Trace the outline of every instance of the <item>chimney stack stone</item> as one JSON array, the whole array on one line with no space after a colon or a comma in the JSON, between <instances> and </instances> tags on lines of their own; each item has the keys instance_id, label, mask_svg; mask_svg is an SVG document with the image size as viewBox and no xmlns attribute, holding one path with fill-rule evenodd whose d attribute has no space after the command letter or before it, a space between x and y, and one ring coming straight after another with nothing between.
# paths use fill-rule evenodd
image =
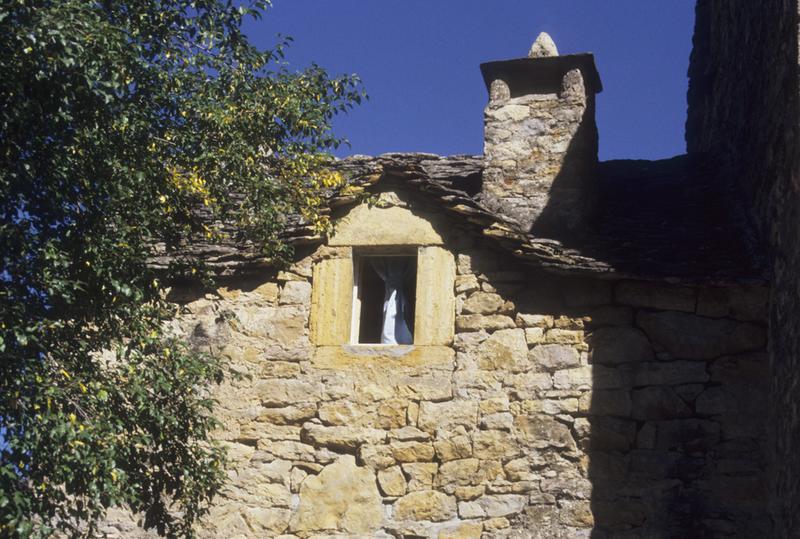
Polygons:
<instances>
[{"instance_id":1,"label":"chimney stack stone","mask_svg":"<svg viewBox=\"0 0 800 539\"><path fill-rule=\"evenodd\" d=\"M485 110L485 135L483 187L483 200L492 209L518 222L520 230L534 234L576 229L585 221L593 197L588 189L597 163L598 136L595 120L595 95L602 88L591 54L559 56L555 45L549 35L541 33L531 48L528 58L487 63L481 66L491 99Z\"/></svg>"}]
</instances>

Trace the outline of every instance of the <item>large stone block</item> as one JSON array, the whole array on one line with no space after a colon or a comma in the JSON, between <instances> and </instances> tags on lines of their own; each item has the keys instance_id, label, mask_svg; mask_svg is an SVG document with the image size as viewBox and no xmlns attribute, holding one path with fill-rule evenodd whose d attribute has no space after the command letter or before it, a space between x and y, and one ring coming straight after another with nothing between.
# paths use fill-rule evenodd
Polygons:
<instances>
[{"instance_id":1,"label":"large stone block","mask_svg":"<svg viewBox=\"0 0 800 539\"><path fill-rule=\"evenodd\" d=\"M258 417L258 421L263 421L279 425L298 424L315 417L317 413L317 407L315 403L303 403L298 405L278 408L263 408Z\"/></svg>"},{"instance_id":2,"label":"large stone block","mask_svg":"<svg viewBox=\"0 0 800 539\"><path fill-rule=\"evenodd\" d=\"M376 412L377 416L375 419L373 426L377 428L386 429L401 428L406 425L406 414L408 402L404 399L388 399L378 404Z\"/></svg>"},{"instance_id":3,"label":"large stone block","mask_svg":"<svg viewBox=\"0 0 800 539\"><path fill-rule=\"evenodd\" d=\"M510 430L513 424L513 417L511 413L503 412L499 413L483 415L480 420L480 427L485 429Z\"/></svg>"},{"instance_id":4,"label":"large stone block","mask_svg":"<svg viewBox=\"0 0 800 539\"><path fill-rule=\"evenodd\" d=\"M633 325L634 319L634 310L626 306L614 306L608 305L606 306L601 306L583 311L582 312L585 318L586 326L592 328L597 328L605 326L624 326Z\"/></svg>"},{"instance_id":5,"label":"large stone block","mask_svg":"<svg viewBox=\"0 0 800 539\"><path fill-rule=\"evenodd\" d=\"M697 419L681 419L676 420L657 422L656 448L660 450L678 450L688 452L706 452L720 440L720 424L713 421Z\"/></svg>"},{"instance_id":6,"label":"large stone block","mask_svg":"<svg viewBox=\"0 0 800 539\"><path fill-rule=\"evenodd\" d=\"M262 439L258 441L258 447L262 450L278 459L309 462L315 462L317 454L316 449L313 445L296 441L286 440L274 440Z\"/></svg>"},{"instance_id":7,"label":"large stone block","mask_svg":"<svg viewBox=\"0 0 800 539\"><path fill-rule=\"evenodd\" d=\"M433 488L434 480L438 470L438 464L431 462L417 462L413 463L406 463L402 464L402 469L408 479L408 492L424 490L429 490Z\"/></svg>"},{"instance_id":8,"label":"large stone block","mask_svg":"<svg viewBox=\"0 0 800 539\"><path fill-rule=\"evenodd\" d=\"M675 312L642 312L637 317L637 322L652 340L660 345L676 358L689 359L712 359L722 356L762 349L766 343L766 333L764 328L753 324L721 319L713 319Z\"/></svg>"},{"instance_id":9,"label":"large stone block","mask_svg":"<svg viewBox=\"0 0 800 539\"><path fill-rule=\"evenodd\" d=\"M730 394L725 388L719 387L709 387L696 398L695 407L697 414L703 416L714 415L718 415L737 410L739 406L735 395ZM749 403L742 403L746 409ZM744 419L740 414L737 419L742 420ZM743 410L746 412L751 410Z\"/></svg>"},{"instance_id":10,"label":"large stone block","mask_svg":"<svg viewBox=\"0 0 800 539\"><path fill-rule=\"evenodd\" d=\"M472 274L462 275L457 272L457 276L455 282L455 290L457 294L468 294L479 290L480 286L476 276Z\"/></svg>"},{"instance_id":11,"label":"large stone block","mask_svg":"<svg viewBox=\"0 0 800 539\"><path fill-rule=\"evenodd\" d=\"M255 383L254 392L264 406L271 407L278 407L311 401L319 398L321 394L321 387L317 384L300 380L278 379L262 380Z\"/></svg>"},{"instance_id":12,"label":"large stone block","mask_svg":"<svg viewBox=\"0 0 800 539\"><path fill-rule=\"evenodd\" d=\"M626 305L653 309L689 312L694 312L696 302L694 289L687 287L666 285L634 281L627 281L617 285L615 292L617 302Z\"/></svg>"},{"instance_id":13,"label":"large stone block","mask_svg":"<svg viewBox=\"0 0 800 539\"><path fill-rule=\"evenodd\" d=\"M387 346L347 345L345 346L325 346L317 347L311 358L313 365L320 369L331 370L350 379L370 378L375 379L386 378L386 374L408 372L406 369L432 370L436 369L451 370L454 364L455 352L450 346Z\"/></svg>"},{"instance_id":14,"label":"large stone block","mask_svg":"<svg viewBox=\"0 0 800 539\"><path fill-rule=\"evenodd\" d=\"M317 345L341 345L349 342L350 337L353 293L353 266L351 258L332 258L319 261L314 267L310 326L311 340Z\"/></svg>"},{"instance_id":15,"label":"large stone block","mask_svg":"<svg viewBox=\"0 0 800 539\"><path fill-rule=\"evenodd\" d=\"M545 329L553 327L554 323L553 316L547 315L529 314L519 313L516 317L516 322L519 327L528 328L540 328Z\"/></svg>"},{"instance_id":16,"label":"large stone block","mask_svg":"<svg viewBox=\"0 0 800 539\"><path fill-rule=\"evenodd\" d=\"M542 344L534 347L529 354L530 359L534 366L543 370L549 371L577 367L580 363L580 358L578 353L573 347L559 344Z\"/></svg>"},{"instance_id":17,"label":"large stone block","mask_svg":"<svg viewBox=\"0 0 800 539\"><path fill-rule=\"evenodd\" d=\"M306 442L314 445L335 448L339 448L352 450L363 444L374 444L385 441L387 433L382 430L365 427L337 426L326 426L309 423L305 423L301 432L301 439Z\"/></svg>"},{"instance_id":18,"label":"large stone block","mask_svg":"<svg viewBox=\"0 0 800 539\"><path fill-rule=\"evenodd\" d=\"M378 490L374 473L367 468L356 466L354 456L344 455L334 463L324 468L319 475L306 478L301 487L299 497L299 504L290 522L290 530L294 532L336 532L367 536L372 535L382 523L382 501Z\"/></svg>"},{"instance_id":19,"label":"large stone block","mask_svg":"<svg viewBox=\"0 0 800 539\"><path fill-rule=\"evenodd\" d=\"M557 477L547 478L543 478L540 485L542 492L552 494L561 497L567 497L577 499L590 499L593 489L592 481L580 475L580 471L576 469L571 472L566 470ZM600 462L592 462L596 467Z\"/></svg>"},{"instance_id":20,"label":"large stone block","mask_svg":"<svg viewBox=\"0 0 800 539\"><path fill-rule=\"evenodd\" d=\"M587 390L598 389L614 389L623 387L627 384L622 372L619 369L607 367L600 365L590 365L576 368L556 371L553 376L554 380L554 387L557 389Z\"/></svg>"},{"instance_id":21,"label":"large stone block","mask_svg":"<svg viewBox=\"0 0 800 539\"><path fill-rule=\"evenodd\" d=\"M583 330L565 329L556 327L547 331L545 335L545 343L552 344L567 344L576 345L581 344L584 340L585 336Z\"/></svg>"},{"instance_id":22,"label":"large stone block","mask_svg":"<svg viewBox=\"0 0 800 539\"><path fill-rule=\"evenodd\" d=\"M268 282L263 284L262 284L253 290L254 293L259 295L262 301L266 301L270 303L274 303L278 301L279 288L277 283L273 282Z\"/></svg>"},{"instance_id":23,"label":"large stone block","mask_svg":"<svg viewBox=\"0 0 800 539\"><path fill-rule=\"evenodd\" d=\"M519 433L520 438L525 444L535 448L555 448L571 450L575 450L575 442L569 428L565 425L550 417L539 414L531 414L533 415L519 416L515 419L515 425L516 429Z\"/></svg>"},{"instance_id":24,"label":"large stone block","mask_svg":"<svg viewBox=\"0 0 800 539\"><path fill-rule=\"evenodd\" d=\"M334 235L329 239L328 246L386 246L409 245L443 245L443 239L432 224L437 218L430 215L419 216L410 210L399 206L373 205L364 203L352 209L345 217L338 221Z\"/></svg>"},{"instance_id":25,"label":"large stone block","mask_svg":"<svg viewBox=\"0 0 800 539\"><path fill-rule=\"evenodd\" d=\"M511 495L487 495L477 499L475 503L480 507L485 515L489 517L504 517L513 515L522 511L526 505L527 501L527 496L509 494Z\"/></svg>"},{"instance_id":26,"label":"large stone block","mask_svg":"<svg viewBox=\"0 0 800 539\"><path fill-rule=\"evenodd\" d=\"M619 367L630 379L631 384L635 386L662 385L671 385L704 383L708 381L707 363L700 361L671 361L669 362L654 362L627 364Z\"/></svg>"},{"instance_id":27,"label":"large stone block","mask_svg":"<svg viewBox=\"0 0 800 539\"><path fill-rule=\"evenodd\" d=\"M643 361L653 361L654 353L647 337L639 329L627 327L608 327L599 329L593 332L589 340L591 347L590 361L595 364L616 364Z\"/></svg>"},{"instance_id":28,"label":"large stone block","mask_svg":"<svg viewBox=\"0 0 800 539\"><path fill-rule=\"evenodd\" d=\"M280 304L288 304L307 305L310 303L312 292L312 288L311 284L305 281L289 281L284 286L280 294Z\"/></svg>"},{"instance_id":29,"label":"large stone block","mask_svg":"<svg viewBox=\"0 0 800 539\"><path fill-rule=\"evenodd\" d=\"M475 292L469 296L463 305L462 312L466 314L492 314L497 312L503 307L505 300L497 294L482 292Z\"/></svg>"},{"instance_id":30,"label":"large stone block","mask_svg":"<svg viewBox=\"0 0 800 539\"><path fill-rule=\"evenodd\" d=\"M387 496L402 496L406 494L406 481L401 469L399 466L394 466L385 470L381 470L377 472L378 483L382 492Z\"/></svg>"},{"instance_id":31,"label":"large stone block","mask_svg":"<svg viewBox=\"0 0 800 539\"><path fill-rule=\"evenodd\" d=\"M456 501L454 497L434 490L428 490L426 491L419 491L410 493L398 499L394 505L394 515L396 520L401 520L429 521L438 522L448 520L456 516Z\"/></svg>"},{"instance_id":32,"label":"large stone block","mask_svg":"<svg viewBox=\"0 0 800 539\"><path fill-rule=\"evenodd\" d=\"M293 306L272 307L256 305L246 305L235 308L235 318L231 323L235 329L248 336L259 339L267 339L271 344L285 347L302 345L301 341L305 335L306 313L301 307Z\"/></svg>"},{"instance_id":33,"label":"large stone block","mask_svg":"<svg viewBox=\"0 0 800 539\"><path fill-rule=\"evenodd\" d=\"M248 507L244 513L244 518L252 530L259 534L265 534L276 535L285 531L289 524L291 515L291 511L287 509L264 507ZM226 534L229 534L231 530L223 528L221 531Z\"/></svg>"},{"instance_id":34,"label":"large stone block","mask_svg":"<svg viewBox=\"0 0 800 539\"><path fill-rule=\"evenodd\" d=\"M769 381L769 368L768 357L766 353L754 353L722 358L714 362L710 367L711 381L726 386L736 386L739 390L748 387L766 391Z\"/></svg>"},{"instance_id":35,"label":"large stone block","mask_svg":"<svg viewBox=\"0 0 800 539\"><path fill-rule=\"evenodd\" d=\"M444 401L452 398L453 394L453 385L450 378L450 373L446 371L431 371L435 374L424 376L414 376L404 377L396 383L395 389L397 396L413 400Z\"/></svg>"},{"instance_id":36,"label":"large stone block","mask_svg":"<svg viewBox=\"0 0 800 539\"><path fill-rule=\"evenodd\" d=\"M644 531L641 527L646 521L649 515L654 513L644 500L628 496L612 500L597 500L592 502L594 522L597 526L627 529L633 528L635 531L628 536L632 538L669 537L671 535L660 535L659 529Z\"/></svg>"},{"instance_id":37,"label":"large stone block","mask_svg":"<svg viewBox=\"0 0 800 539\"><path fill-rule=\"evenodd\" d=\"M698 300L697 311L698 315L717 318L726 317L747 321L764 321L767 315L769 288L757 286L747 287L742 287L706 287L700 290Z\"/></svg>"},{"instance_id":38,"label":"large stone block","mask_svg":"<svg viewBox=\"0 0 800 539\"><path fill-rule=\"evenodd\" d=\"M482 315L474 314L459 316L456 319L456 329L460 331L482 331L480 330L493 331L503 329L515 328L516 325L513 319L508 316L499 314L486 316Z\"/></svg>"},{"instance_id":39,"label":"large stone block","mask_svg":"<svg viewBox=\"0 0 800 539\"><path fill-rule=\"evenodd\" d=\"M323 404L319 407L318 414L321 421L328 425L340 425L340 426L357 424L367 411L367 407L347 400L342 400Z\"/></svg>"},{"instance_id":40,"label":"large stone block","mask_svg":"<svg viewBox=\"0 0 800 539\"><path fill-rule=\"evenodd\" d=\"M692 411L680 397L670 387L654 386L633 391L632 396L633 404L632 413L632 417L639 420L653 420L670 419L688 417L692 415Z\"/></svg>"},{"instance_id":41,"label":"large stone block","mask_svg":"<svg viewBox=\"0 0 800 539\"><path fill-rule=\"evenodd\" d=\"M506 382L509 387L513 389L513 394L516 398L523 399L530 399L537 398L543 391L551 389L553 386L552 374L543 372L528 372L506 377Z\"/></svg>"},{"instance_id":42,"label":"large stone block","mask_svg":"<svg viewBox=\"0 0 800 539\"><path fill-rule=\"evenodd\" d=\"M590 528L594 526L595 521L590 502L581 500L560 500L558 505L559 507L559 520L564 525L576 528Z\"/></svg>"},{"instance_id":43,"label":"large stone block","mask_svg":"<svg viewBox=\"0 0 800 539\"><path fill-rule=\"evenodd\" d=\"M612 416L627 417L631 415L632 407L631 393L627 390L618 389L620 390L596 390L583 393L579 400L578 411L590 415L605 415Z\"/></svg>"},{"instance_id":44,"label":"large stone block","mask_svg":"<svg viewBox=\"0 0 800 539\"><path fill-rule=\"evenodd\" d=\"M455 298L454 287L456 270L453 254L440 246L418 248L416 296L417 294L414 329L414 343L418 345L451 345L453 341L455 318Z\"/></svg>"},{"instance_id":45,"label":"large stone block","mask_svg":"<svg viewBox=\"0 0 800 539\"><path fill-rule=\"evenodd\" d=\"M589 419L589 429L585 438L581 439L581 446L592 451L628 451L634 444L637 432L635 421L609 417L593 417Z\"/></svg>"},{"instance_id":46,"label":"large stone block","mask_svg":"<svg viewBox=\"0 0 800 539\"><path fill-rule=\"evenodd\" d=\"M521 451L520 445L506 431L492 430L478 431L472 433L473 447L473 455L479 459L494 460L509 460L519 455Z\"/></svg>"},{"instance_id":47,"label":"large stone block","mask_svg":"<svg viewBox=\"0 0 800 539\"><path fill-rule=\"evenodd\" d=\"M435 453L432 443L427 442L412 442L394 442L389 445L390 452L396 461L401 463L422 462L427 462L433 460Z\"/></svg>"},{"instance_id":48,"label":"large stone block","mask_svg":"<svg viewBox=\"0 0 800 539\"><path fill-rule=\"evenodd\" d=\"M500 370L512 372L520 372L528 369L530 365L528 361L528 348L524 330L520 329L499 330L494 333L478 347L478 363L480 368L486 370Z\"/></svg>"},{"instance_id":49,"label":"large stone block","mask_svg":"<svg viewBox=\"0 0 800 539\"><path fill-rule=\"evenodd\" d=\"M434 447L436 454L440 461L445 462L452 460L467 458L473 455L471 439L465 434L459 434L448 438L434 441Z\"/></svg>"},{"instance_id":50,"label":"large stone block","mask_svg":"<svg viewBox=\"0 0 800 539\"><path fill-rule=\"evenodd\" d=\"M436 486L445 486L452 485L465 486L473 484L477 480L477 475L480 465L480 461L475 458L470 458L466 459L454 460L441 464L436 480Z\"/></svg>"},{"instance_id":51,"label":"large stone block","mask_svg":"<svg viewBox=\"0 0 800 539\"><path fill-rule=\"evenodd\" d=\"M430 435L413 426L407 426L390 431L389 438L393 440L404 441L427 441L430 439Z\"/></svg>"},{"instance_id":52,"label":"large stone block","mask_svg":"<svg viewBox=\"0 0 800 539\"><path fill-rule=\"evenodd\" d=\"M366 444L359 446L358 451L359 461L376 470L384 470L397 464L397 462L391 454L389 447L383 444L373 445Z\"/></svg>"},{"instance_id":53,"label":"large stone block","mask_svg":"<svg viewBox=\"0 0 800 539\"><path fill-rule=\"evenodd\" d=\"M483 529L483 525L479 522L465 522L443 529L438 535L437 539L480 539Z\"/></svg>"},{"instance_id":54,"label":"large stone block","mask_svg":"<svg viewBox=\"0 0 800 539\"><path fill-rule=\"evenodd\" d=\"M612 289L610 283L597 279L590 279L586 280L574 280L566 283L563 290L565 306L574 307L578 306L582 307L607 305L612 303Z\"/></svg>"},{"instance_id":55,"label":"large stone block","mask_svg":"<svg viewBox=\"0 0 800 539\"><path fill-rule=\"evenodd\" d=\"M473 428L477 423L478 405L478 401L462 400L455 400L438 403L430 402L424 402L420 403L418 422L418 428L433 434L438 428L445 429L449 429L457 425L462 425L469 428Z\"/></svg>"}]
</instances>

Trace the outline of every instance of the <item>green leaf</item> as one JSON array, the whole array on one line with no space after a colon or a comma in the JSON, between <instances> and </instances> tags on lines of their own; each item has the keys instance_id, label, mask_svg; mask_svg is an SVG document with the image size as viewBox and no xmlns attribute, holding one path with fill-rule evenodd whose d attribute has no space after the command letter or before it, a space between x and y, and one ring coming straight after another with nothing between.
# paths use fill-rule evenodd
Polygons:
<instances>
[{"instance_id":1,"label":"green leaf","mask_svg":"<svg viewBox=\"0 0 800 539\"><path fill-rule=\"evenodd\" d=\"M224 479L224 452L208 441L216 422L208 413L214 405L202 389L221 381L228 373L222 359L201 354L163 331L177 311L163 299L163 286L186 274L210 285L210 275L202 260L176 256L182 247L198 239L220 241L206 226L217 221L238 224L240 231L276 261L286 260L292 250L281 240L287 214L302 215L321 232L329 225L321 210L329 151L342 141L330 132L331 118L361 99L355 77L333 78L316 66L296 72L283 63L288 37L266 52L255 49L242 34L242 20L259 16L269 2L235 4L225 1L164 0L153 2L7 2L0 11L0 45L16 54L0 54L0 93L4 98L0 121L0 239L3 263L0 309L0 423L6 445L0 449L0 534L27 536L70 535L69 521L98 522L109 505L128 506L147 515L146 523L168 536L191 536L194 522L204 514ZM176 262L159 271L148 265L155 247ZM175 515L164 511L163 499L171 499Z\"/></svg>"}]
</instances>

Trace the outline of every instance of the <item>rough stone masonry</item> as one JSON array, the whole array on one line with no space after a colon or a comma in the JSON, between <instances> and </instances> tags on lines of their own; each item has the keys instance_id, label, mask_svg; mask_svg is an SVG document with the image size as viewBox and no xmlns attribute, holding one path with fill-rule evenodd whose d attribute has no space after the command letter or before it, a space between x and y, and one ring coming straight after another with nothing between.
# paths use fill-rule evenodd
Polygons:
<instances>
[{"instance_id":1,"label":"rough stone masonry","mask_svg":"<svg viewBox=\"0 0 800 539\"><path fill-rule=\"evenodd\" d=\"M215 436L230 449L229 481L198 530L199 537L364 538L544 538L770 537L767 463L771 451L764 417L769 401L767 326L769 286L743 262L738 274L725 257L717 269L664 259L625 267L593 243L564 245L536 229L591 227L594 203L605 221L629 222L591 189L597 166L592 94L600 88L590 55L555 56L555 46L543 36L532 46L532 58L484 64L491 100L487 108L487 148L479 187L474 185L475 172L457 168L468 160L411 157L387 168L386 159L344 161L371 168L355 184L374 195L369 205L349 196L336 200L334 217L340 225L332 238L309 239L291 267L279 272L257 265L245 272L229 265L216 290L175 289L172 296L185 307L175 329L199 349L226 356L239 374L215 390L222 429ZM420 320L412 346L359 346L348 341L354 258L362 249L414 248L425 267L418 282L417 312L438 313ZM145 537L134 516L115 511L105 527L111 537ZM663 221L671 234L682 234L686 222L667 214L634 224L663 241ZM319 329L319 309L335 312L334 324Z\"/></svg>"},{"instance_id":2,"label":"rough stone masonry","mask_svg":"<svg viewBox=\"0 0 800 539\"><path fill-rule=\"evenodd\" d=\"M233 461L228 484L201 528L200 537L432 537L436 538L563 537L656 537L661 536L760 537L766 532L762 411L766 400L765 289L761 287L680 286L629 280L617 281L559 277L529 270L457 222L443 223L439 231L455 261L455 334L445 353L415 354L414 348L322 354L309 338L314 264L336 254L323 246L271 280L235 282L187 303L181 331L199 348L227 356L244 379L228 382L216 392L219 418L225 426L217 435L228 446ZM124 537L136 537L134 524L117 522L108 529ZM407 196L382 196L384 200L414 209ZM417 211L420 219L441 219Z\"/></svg>"}]
</instances>

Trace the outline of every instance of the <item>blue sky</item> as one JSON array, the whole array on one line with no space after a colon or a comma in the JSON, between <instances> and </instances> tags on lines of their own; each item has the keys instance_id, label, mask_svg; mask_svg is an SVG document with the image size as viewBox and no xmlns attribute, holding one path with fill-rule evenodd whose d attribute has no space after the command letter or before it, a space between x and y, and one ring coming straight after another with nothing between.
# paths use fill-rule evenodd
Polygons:
<instances>
[{"instance_id":1,"label":"blue sky","mask_svg":"<svg viewBox=\"0 0 800 539\"><path fill-rule=\"evenodd\" d=\"M266 48L275 43L278 32L295 38L286 58L295 69L316 62L333 73L359 73L371 100L336 122L336 131L350 140L353 147L338 151L339 156L357 153L373 155L391 151L423 151L441 154L482 153L482 111L488 98L479 70L479 63L525 56L536 35L543 30L551 33L561 53L594 52L605 90L598 96L598 117L601 159L669 157L683 152L688 62L694 15L694 0L439 0L274 0L274 6L261 21L248 23L245 30L255 43Z\"/></svg>"}]
</instances>

